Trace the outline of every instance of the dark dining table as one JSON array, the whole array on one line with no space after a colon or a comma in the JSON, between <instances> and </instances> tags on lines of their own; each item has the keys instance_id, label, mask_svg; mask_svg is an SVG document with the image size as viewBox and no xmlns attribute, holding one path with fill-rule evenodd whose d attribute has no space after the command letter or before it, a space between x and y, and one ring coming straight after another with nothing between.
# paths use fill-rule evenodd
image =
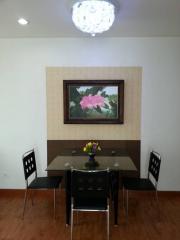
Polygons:
<instances>
[{"instance_id":1,"label":"dark dining table","mask_svg":"<svg viewBox=\"0 0 180 240\"><path fill-rule=\"evenodd\" d=\"M110 172L111 192L113 202L114 214L114 224L117 225L118 223L118 200L119 180L119 176L121 172L132 171L137 171L137 169L132 160L129 156L121 155L123 156L96 156L96 161L98 162L98 166L94 167L88 167L86 163L88 159L87 156L65 156L62 155L55 157L49 165L48 165L46 170L50 172L57 171L64 171L65 173L65 178L66 200L66 223L68 226L70 222L71 200L71 170L73 169L86 170L98 170L109 169Z\"/></svg>"}]
</instances>

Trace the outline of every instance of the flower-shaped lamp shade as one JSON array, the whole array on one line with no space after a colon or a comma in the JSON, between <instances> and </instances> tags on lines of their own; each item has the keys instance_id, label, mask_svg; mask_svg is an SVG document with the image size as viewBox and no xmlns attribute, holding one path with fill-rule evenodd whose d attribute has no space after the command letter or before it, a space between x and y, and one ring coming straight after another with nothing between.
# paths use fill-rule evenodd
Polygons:
<instances>
[{"instance_id":1,"label":"flower-shaped lamp shade","mask_svg":"<svg viewBox=\"0 0 180 240\"><path fill-rule=\"evenodd\" d=\"M105 31L109 30L113 23L115 18L115 8L114 4L109 1L105 0L86 0L82 1L79 1L74 4L72 8L72 19L76 27L80 30L84 32L90 33L93 37L97 33L101 33Z\"/></svg>"}]
</instances>

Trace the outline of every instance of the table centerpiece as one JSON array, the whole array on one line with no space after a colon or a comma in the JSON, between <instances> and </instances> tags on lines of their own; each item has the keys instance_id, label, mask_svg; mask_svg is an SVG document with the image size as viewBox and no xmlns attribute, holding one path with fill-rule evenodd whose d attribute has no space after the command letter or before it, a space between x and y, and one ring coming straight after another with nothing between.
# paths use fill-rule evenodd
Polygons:
<instances>
[{"instance_id":1,"label":"table centerpiece","mask_svg":"<svg viewBox=\"0 0 180 240\"><path fill-rule=\"evenodd\" d=\"M96 153L97 151L101 151L101 148L98 142L95 142L91 141L89 142L84 146L83 151L87 153L89 157L89 158L88 162L85 163L85 166L88 167L97 167L99 165L97 161L95 159Z\"/></svg>"}]
</instances>

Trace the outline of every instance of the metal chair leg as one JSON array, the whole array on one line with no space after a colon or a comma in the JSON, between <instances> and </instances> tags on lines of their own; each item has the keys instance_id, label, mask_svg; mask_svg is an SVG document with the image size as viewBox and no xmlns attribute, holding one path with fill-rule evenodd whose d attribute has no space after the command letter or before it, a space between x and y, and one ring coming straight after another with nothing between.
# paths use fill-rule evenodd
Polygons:
<instances>
[{"instance_id":1,"label":"metal chair leg","mask_svg":"<svg viewBox=\"0 0 180 240\"><path fill-rule=\"evenodd\" d=\"M76 217L76 224L79 224L79 212L77 210Z\"/></svg>"},{"instance_id":2,"label":"metal chair leg","mask_svg":"<svg viewBox=\"0 0 180 240\"><path fill-rule=\"evenodd\" d=\"M123 197L122 195L122 202L124 208L125 205L125 198L124 193L125 189L124 191L124 185L122 188L122 193Z\"/></svg>"},{"instance_id":3,"label":"metal chair leg","mask_svg":"<svg viewBox=\"0 0 180 240\"><path fill-rule=\"evenodd\" d=\"M158 203L158 194L157 190L155 192L156 196L156 200Z\"/></svg>"},{"instance_id":4,"label":"metal chair leg","mask_svg":"<svg viewBox=\"0 0 180 240\"><path fill-rule=\"evenodd\" d=\"M73 206L71 206L71 240L72 240L73 234Z\"/></svg>"},{"instance_id":5,"label":"metal chair leg","mask_svg":"<svg viewBox=\"0 0 180 240\"><path fill-rule=\"evenodd\" d=\"M22 217L24 220L25 207L26 207L27 197L27 193L28 189L26 187L24 198L24 203L23 210Z\"/></svg>"},{"instance_id":6,"label":"metal chair leg","mask_svg":"<svg viewBox=\"0 0 180 240\"><path fill-rule=\"evenodd\" d=\"M54 187L54 220L56 217L56 189Z\"/></svg>"},{"instance_id":7,"label":"metal chair leg","mask_svg":"<svg viewBox=\"0 0 180 240\"><path fill-rule=\"evenodd\" d=\"M129 205L128 207L129 201L128 190L126 188L126 219L128 223L128 209Z\"/></svg>"},{"instance_id":8,"label":"metal chair leg","mask_svg":"<svg viewBox=\"0 0 180 240\"><path fill-rule=\"evenodd\" d=\"M109 206L108 204L107 211L107 240L109 240Z\"/></svg>"},{"instance_id":9,"label":"metal chair leg","mask_svg":"<svg viewBox=\"0 0 180 240\"><path fill-rule=\"evenodd\" d=\"M32 207L34 205L33 196L33 192L34 194L33 189L30 190L30 195Z\"/></svg>"},{"instance_id":10,"label":"metal chair leg","mask_svg":"<svg viewBox=\"0 0 180 240\"><path fill-rule=\"evenodd\" d=\"M159 202L157 188L155 192L156 200L157 207L158 217L158 218L160 222L161 214Z\"/></svg>"}]
</instances>

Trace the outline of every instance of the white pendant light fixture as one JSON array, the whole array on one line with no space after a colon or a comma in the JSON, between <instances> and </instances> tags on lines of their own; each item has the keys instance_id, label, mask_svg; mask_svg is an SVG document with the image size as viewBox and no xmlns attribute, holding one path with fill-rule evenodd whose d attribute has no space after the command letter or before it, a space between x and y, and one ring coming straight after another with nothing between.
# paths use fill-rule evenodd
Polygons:
<instances>
[{"instance_id":1,"label":"white pendant light fixture","mask_svg":"<svg viewBox=\"0 0 180 240\"><path fill-rule=\"evenodd\" d=\"M117 9L117 1L115 0L78 0L73 4L72 9L72 19L75 25L79 30L84 32L89 33L94 37L97 33L101 33L110 29L115 19L115 12Z\"/></svg>"},{"instance_id":2,"label":"white pendant light fixture","mask_svg":"<svg viewBox=\"0 0 180 240\"><path fill-rule=\"evenodd\" d=\"M24 26L28 24L29 23L28 20L27 20L24 18L19 18L17 21L19 24Z\"/></svg>"}]
</instances>

